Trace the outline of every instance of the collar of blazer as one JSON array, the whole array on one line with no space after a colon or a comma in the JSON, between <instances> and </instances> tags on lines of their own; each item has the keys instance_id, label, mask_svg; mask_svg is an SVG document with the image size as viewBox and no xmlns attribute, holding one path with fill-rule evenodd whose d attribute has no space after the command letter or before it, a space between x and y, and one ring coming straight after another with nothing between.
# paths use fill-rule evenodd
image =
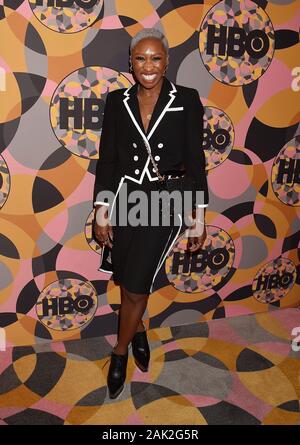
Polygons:
<instances>
[{"instance_id":1,"label":"collar of blazer","mask_svg":"<svg viewBox=\"0 0 300 445\"><path fill-rule=\"evenodd\" d=\"M136 83L132 86L125 90L124 94L125 98L123 100L125 106L134 124L141 136L145 139L150 139L162 118L169 107L174 100L177 90L174 84L165 77L164 77L161 89L150 120L148 128L146 133L145 133L142 121L137 95L138 84Z\"/></svg>"}]
</instances>

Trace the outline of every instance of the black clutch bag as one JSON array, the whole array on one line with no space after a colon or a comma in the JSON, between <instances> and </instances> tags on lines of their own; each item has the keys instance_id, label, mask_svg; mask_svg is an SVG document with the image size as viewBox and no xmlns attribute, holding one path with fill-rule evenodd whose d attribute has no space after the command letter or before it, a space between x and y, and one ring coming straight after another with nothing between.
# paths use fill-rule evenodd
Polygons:
<instances>
[{"instance_id":1,"label":"black clutch bag","mask_svg":"<svg viewBox=\"0 0 300 445\"><path fill-rule=\"evenodd\" d=\"M112 253L112 249L108 246L106 245L104 245L102 249L101 255L101 259L100 266L98 270L104 272L109 273L113 273Z\"/></svg>"},{"instance_id":2,"label":"black clutch bag","mask_svg":"<svg viewBox=\"0 0 300 445\"><path fill-rule=\"evenodd\" d=\"M106 244L105 243L101 249L101 258L98 270L103 272L112 273L113 271L112 253L112 249ZM98 242L94 232L94 229L93 231L93 236L96 242ZM112 243L113 242L110 237L109 235L109 237Z\"/></svg>"}]
</instances>

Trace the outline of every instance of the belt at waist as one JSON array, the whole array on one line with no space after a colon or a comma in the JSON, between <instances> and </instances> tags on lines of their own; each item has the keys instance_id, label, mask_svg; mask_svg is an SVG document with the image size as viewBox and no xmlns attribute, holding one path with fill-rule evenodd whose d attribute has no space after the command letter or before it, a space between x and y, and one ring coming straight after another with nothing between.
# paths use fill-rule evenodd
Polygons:
<instances>
[{"instance_id":1,"label":"belt at waist","mask_svg":"<svg viewBox=\"0 0 300 445\"><path fill-rule=\"evenodd\" d=\"M184 171L186 170L176 170L172 169L174 170L167 170L161 173L161 175L165 175L167 179L179 177L184 176L186 172Z\"/></svg>"}]
</instances>

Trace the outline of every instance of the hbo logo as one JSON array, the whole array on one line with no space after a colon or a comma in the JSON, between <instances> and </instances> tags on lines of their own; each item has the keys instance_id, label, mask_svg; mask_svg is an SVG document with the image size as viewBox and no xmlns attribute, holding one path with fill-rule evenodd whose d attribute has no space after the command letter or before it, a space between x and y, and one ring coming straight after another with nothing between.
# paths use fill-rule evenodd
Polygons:
<instances>
[{"instance_id":1,"label":"hbo logo","mask_svg":"<svg viewBox=\"0 0 300 445\"><path fill-rule=\"evenodd\" d=\"M75 97L73 103L67 98L60 98L60 122L59 120L60 129L65 129L69 130L69 118L74 118L74 129L82 129L82 128L94 130L100 130L102 126L104 105L104 100L97 98L77 98ZM71 104L73 106L71 109Z\"/></svg>"},{"instance_id":2,"label":"hbo logo","mask_svg":"<svg viewBox=\"0 0 300 445\"><path fill-rule=\"evenodd\" d=\"M255 291L262 290L270 290L276 288L280 288L287 289L293 281L293 276L290 272L285 272L281 275L277 272L273 274L264 275L260 275L258 279L257 278L257 283Z\"/></svg>"},{"instance_id":3,"label":"hbo logo","mask_svg":"<svg viewBox=\"0 0 300 445\"><path fill-rule=\"evenodd\" d=\"M42 299L42 304L43 312L42 316L45 317L50 315L50 311L52 316L71 314L75 311L85 314L92 308L94 303L92 297L85 295L81 295L74 299L68 296L66 297L57 297L48 299L46 298Z\"/></svg>"},{"instance_id":4,"label":"hbo logo","mask_svg":"<svg viewBox=\"0 0 300 445\"><path fill-rule=\"evenodd\" d=\"M269 48L269 40L267 35L261 30L255 30L251 31L247 34L243 28L235 27L229 27L221 25L218 29L215 25L208 25L207 46L206 54L223 56L224 55L240 58L246 51L251 58L259 59L265 56ZM218 50L215 54L214 48L214 44L218 45Z\"/></svg>"},{"instance_id":5,"label":"hbo logo","mask_svg":"<svg viewBox=\"0 0 300 445\"><path fill-rule=\"evenodd\" d=\"M230 141L230 135L228 131L224 129L220 128L217 129L213 132L209 129L208 128L204 130L203 135L203 141L205 149L209 149L212 147L215 149L221 150L225 150L228 145L229 145Z\"/></svg>"},{"instance_id":6,"label":"hbo logo","mask_svg":"<svg viewBox=\"0 0 300 445\"><path fill-rule=\"evenodd\" d=\"M98 0L36 0L36 1L35 5L38 6L57 7L57 8L62 7L73 7L74 3L79 7L85 9L89 9L94 7Z\"/></svg>"},{"instance_id":7,"label":"hbo logo","mask_svg":"<svg viewBox=\"0 0 300 445\"><path fill-rule=\"evenodd\" d=\"M277 179L277 183L280 184L286 183L287 184L299 184L300 182L300 161L298 158L297 160L293 159L280 159L279 163Z\"/></svg>"},{"instance_id":8,"label":"hbo logo","mask_svg":"<svg viewBox=\"0 0 300 445\"><path fill-rule=\"evenodd\" d=\"M219 270L226 266L229 260L229 252L224 248L217 248L210 252L201 249L197 255L188 253L175 252L173 258L172 268L170 272L172 274L178 275L181 273L185 274L196 273L200 273L208 266L211 270L215 269Z\"/></svg>"}]
</instances>

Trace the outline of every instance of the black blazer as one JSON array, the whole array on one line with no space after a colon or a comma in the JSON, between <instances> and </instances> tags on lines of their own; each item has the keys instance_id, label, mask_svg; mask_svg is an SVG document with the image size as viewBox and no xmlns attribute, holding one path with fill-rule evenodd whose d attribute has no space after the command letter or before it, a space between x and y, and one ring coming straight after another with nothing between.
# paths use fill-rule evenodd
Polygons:
<instances>
[{"instance_id":1,"label":"black blazer","mask_svg":"<svg viewBox=\"0 0 300 445\"><path fill-rule=\"evenodd\" d=\"M93 201L111 202L105 198L99 199L98 193L104 190L109 190L116 193L122 178L135 182L137 186L141 184L145 175L145 180L156 180L157 177L142 138L147 138L151 147L152 154L158 166L160 174L166 170L177 169L183 164L188 174L195 179L198 189L204 191L204 200L200 204L208 205L209 200L205 166L205 157L203 147L203 107L196 89L174 84L164 77L162 87L151 118L147 132L145 133L140 113L137 95L137 83L130 87L114 90L107 95L99 150L99 159L97 163Z\"/></svg>"}]
</instances>

